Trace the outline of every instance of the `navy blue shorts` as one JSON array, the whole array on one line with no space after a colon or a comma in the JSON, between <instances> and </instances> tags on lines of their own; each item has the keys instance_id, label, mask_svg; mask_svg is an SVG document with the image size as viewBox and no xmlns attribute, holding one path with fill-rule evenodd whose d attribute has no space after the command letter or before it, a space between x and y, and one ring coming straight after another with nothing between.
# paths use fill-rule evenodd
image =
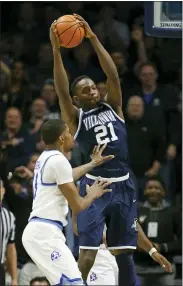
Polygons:
<instances>
[{"instance_id":1,"label":"navy blue shorts","mask_svg":"<svg viewBox=\"0 0 183 286\"><path fill-rule=\"evenodd\" d=\"M117 182L113 183L109 186L112 191L103 195L102 197L96 200L85 210L78 214L77 218L77 222L79 237L80 248L87 249L98 249L102 241L102 237L104 229L105 223L107 227L106 239L107 237L107 244L109 249L122 249L124 248L135 249L137 245L137 238L138 234L137 225L136 194L134 184L130 178L125 181ZM80 195L85 197L86 193L86 184L91 185L95 182L92 180L85 177L81 180L80 187Z\"/></svg>"}]
</instances>

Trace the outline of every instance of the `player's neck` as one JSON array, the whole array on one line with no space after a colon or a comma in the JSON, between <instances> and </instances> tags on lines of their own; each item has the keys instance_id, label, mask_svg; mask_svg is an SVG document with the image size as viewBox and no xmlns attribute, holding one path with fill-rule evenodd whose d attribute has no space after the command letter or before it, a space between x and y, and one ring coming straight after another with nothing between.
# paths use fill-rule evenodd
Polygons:
<instances>
[{"instance_id":1,"label":"player's neck","mask_svg":"<svg viewBox=\"0 0 183 286\"><path fill-rule=\"evenodd\" d=\"M53 150L58 151L63 153L63 151L61 147L56 144L49 144L51 145L46 145L45 147L45 151L49 151Z\"/></svg>"}]
</instances>

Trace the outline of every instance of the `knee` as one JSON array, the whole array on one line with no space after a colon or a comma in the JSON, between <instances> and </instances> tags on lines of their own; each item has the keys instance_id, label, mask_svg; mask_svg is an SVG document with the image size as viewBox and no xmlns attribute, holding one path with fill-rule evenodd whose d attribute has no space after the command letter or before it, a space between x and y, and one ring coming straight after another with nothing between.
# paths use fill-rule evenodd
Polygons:
<instances>
[{"instance_id":1,"label":"knee","mask_svg":"<svg viewBox=\"0 0 183 286\"><path fill-rule=\"evenodd\" d=\"M96 255L97 252L94 251L90 252L92 251L87 251L81 255L78 262L80 266L84 269L90 270L92 267L94 263Z\"/></svg>"}]
</instances>

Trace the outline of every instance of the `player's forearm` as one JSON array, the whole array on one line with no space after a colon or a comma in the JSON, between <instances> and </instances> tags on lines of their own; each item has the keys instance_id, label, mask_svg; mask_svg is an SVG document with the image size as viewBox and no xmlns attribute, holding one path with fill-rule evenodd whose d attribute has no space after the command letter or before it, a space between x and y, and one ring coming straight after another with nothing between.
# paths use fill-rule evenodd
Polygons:
<instances>
[{"instance_id":1,"label":"player's forearm","mask_svg":"<svg viewBox=\"0 0 183 286\"><path fill-rule=\"evenodd\" d=\"M76 181L87 173L92 170L95 166L92 162L89 163L84 165L78 166L80 167L73 168L73 175L74 181Z\"/></svg>"},{"instance_id":2,"label":"player's forearm","mask_svg":"<svg viewBox=\"0 0 183 286\"><path fill-rule=\"evenodd\" d=\"M69 83L66 71L65 70L59 49L53 49L54 67L54 81L56 92L59 98L59 101L61 101L65 99L68 100L70 99L69 94Z\"/></svg>"},{"instance_id":3,"label":"player's forearm","mask_svg":"<svg viewBox=\"0 0 183 286\"><path fill-rule=\"evenodd\" d=\"M78 200L77 202L72 209L75 214L76 215L90 206L91 204L95 199L92 195L93 194L89 193L84 197L79 196L79 193L78 196Z\"/></svg>"},{"instance_id":4,"label":"player's forearm","mask_svg":"<svg viewBox=\"0 0 183 286\"><path fill-rule=\"evenodd\" d=\"M14 242L13 244L9 244L7 248L7 263L9 272L11 276L12 280L17 280L17 254Z\"/></svg>"},{"instance_id":5,"label":"player's forearm","mask_svg":"<svg viewBox=\"0 0 183 286\"><path fill-rule=\"evenodd\" d=\"M139 223L138 225L138 247L145 251L145 252L149 253L149 252L153 246L151 242L147 237L143 231Z\"/></svg>"},{"instance_id":6,"label":"player's forearm","mask_svg":"<svg viewBox=\"0 0 183 286\"><path fill-rule=\"evenodd\" d=\"M97 55L101 66L103 70L107 77L112 78L118 78L118 74L117 69L111 57L104 47L103 46L98 39L96 35L94 35L90 38L89 39Z\"/></svg>"}]
</instances>

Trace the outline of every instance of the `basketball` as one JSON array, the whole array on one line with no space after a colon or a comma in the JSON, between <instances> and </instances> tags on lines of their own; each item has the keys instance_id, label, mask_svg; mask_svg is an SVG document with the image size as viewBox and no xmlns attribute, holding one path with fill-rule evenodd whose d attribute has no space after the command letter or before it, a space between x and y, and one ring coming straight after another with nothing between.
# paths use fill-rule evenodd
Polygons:
<instances>
[{"instance_id":1,"label":"basketball","mask_svg":"<svg viewBox=\"0 0 183 286\"><path fill-rule=\"evenodd\" d=\"M77 46L80 45L85 35L85 31L80 22L72 15L64 15L57 20L56 27L57 33L60 43L60 45L66 48L72 48Z\"/></svg>"}]
</instances>

